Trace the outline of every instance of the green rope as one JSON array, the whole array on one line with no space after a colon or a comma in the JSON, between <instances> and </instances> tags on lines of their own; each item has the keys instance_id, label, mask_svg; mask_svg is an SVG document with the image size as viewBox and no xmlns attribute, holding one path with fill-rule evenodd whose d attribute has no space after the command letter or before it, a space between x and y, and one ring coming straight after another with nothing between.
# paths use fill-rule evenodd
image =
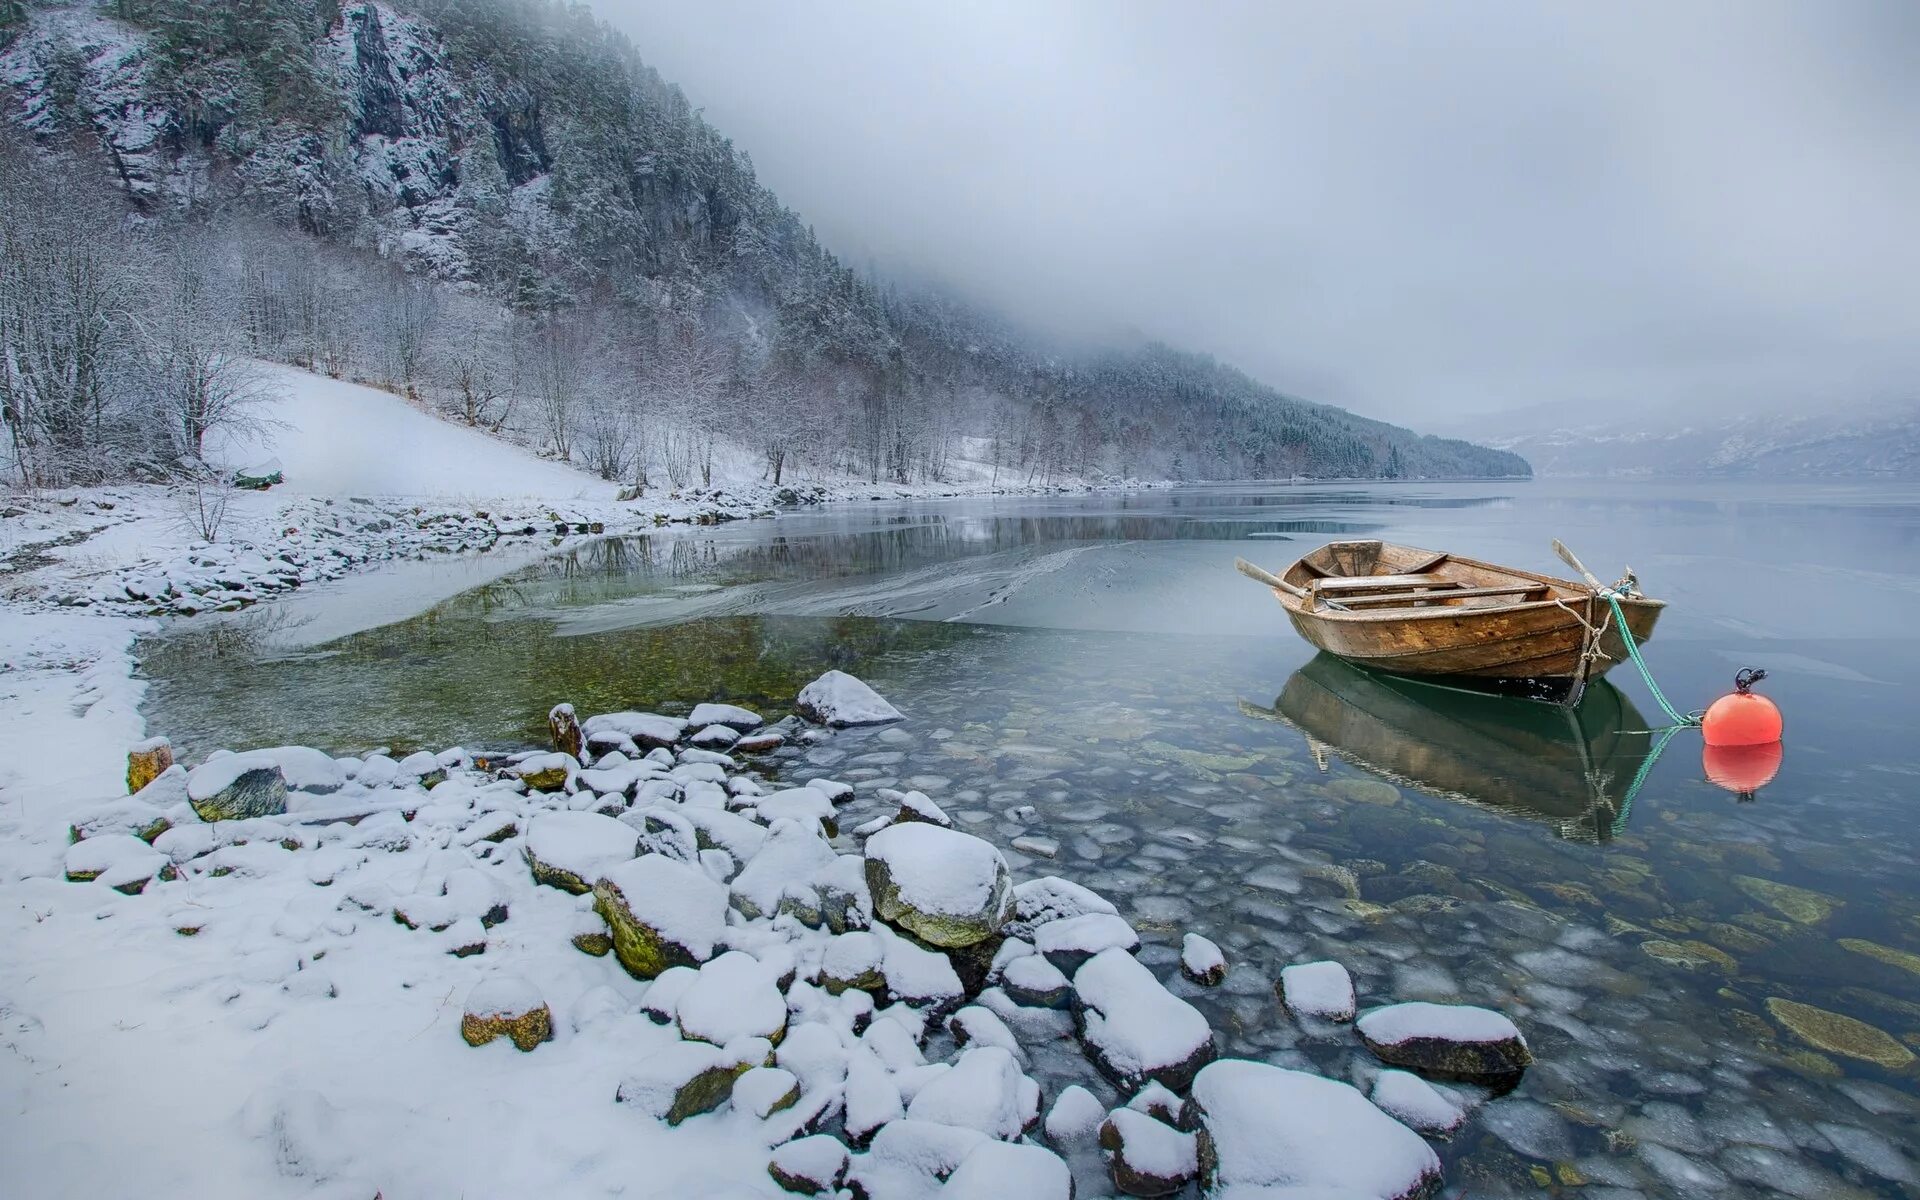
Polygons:
<instances>
[{"instance_id":1,"label":"green rope","mask_svg":"<svg viewBox=\"0 0 1920 1200\"><path fill-rule=\"evenodd\" d=\"M1611 826L1611 834L1616 837L1626 828L1634 800L1673 736L1688 725L1676 724L1662 731L1651 751L1643 761L1625 794L1620 808Z\"/></svg>"},{"instance_id":2,"label":"green rope","mask_svg":"<svg viewBox=\"0 0 1920 1200\"><path fill-rule=\"evenodd\" d=\"M1704 714L1700 712L1684 714L1675 709L1662 692L1642 656L1629 627L1617 593L1609 589L1598 593L1608 601L1625 646L1631 659L1639 670L1650 692L1665 714L1676 727L1698 726Z\"/></svg>"}]
</instances>

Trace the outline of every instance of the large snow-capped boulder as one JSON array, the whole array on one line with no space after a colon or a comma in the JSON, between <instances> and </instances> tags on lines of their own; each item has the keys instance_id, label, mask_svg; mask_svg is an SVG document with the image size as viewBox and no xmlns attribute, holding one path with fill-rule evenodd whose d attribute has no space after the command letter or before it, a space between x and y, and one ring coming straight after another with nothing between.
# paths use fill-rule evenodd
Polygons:
<instances>
[{"instance_id":1,"label":"large snow-capped boulder","mask_svg":"<svg viewBox=\"0 0 1920 1200\"><path fill-rule=\"evenodd\" d=\"M1070 1168L1060 1157L1039 1146L994 1141L982 1144L966 1156L939 1193L943 1200L1072 1200L1074 1189Z\"/></svg>"},{"instance_id":2,"label":"large snow-capped boulder","mask_svg":"<svg viewBox=\"0 0 1920 1200\"><path fill-rule=\"evenodd\" d=\"M732 905L748 918L772 917L781 912L792 913L804 923L817 926L824 920L820 896L821 881L834 869L837 857L830 845L820 837L816 829L800 821L785 819L772 822L759 849L731 884Z\"/></svg>"},{"instance_id":3,"label":"large snow-capped boulder","mask_svg":"<svg viewBox=\"0 0 1920 1200\"><path fill-rule=\"evenodd\" d=\"M538 988L525 978L514 975L497 975L484 980L472 989L464 1006L461 1028L462 1037L469 1045L479 1047L499 1037L509 1038L521 1051L530 1051L553 1036L551 1012Z\"/></svg>"},{"instance_id":4,"label":"large snow-capped boulder","mask_svg":"<svg viewBox=\"0 0 1920 1200\"><path fill-rule=\"evenodd\" d=\"M578 895L591 891L594 883L609 869L636 856L640 835L634 828L617 819L594 812L554 811L541 813L528 821L525 852L534 881Z\"/></svg>"},{"instance_id":5,"label":"large snow-capped boulder","mask_svg":"<svg viewBox=\"0 0 1920 1200\"><path fill-rule=\"evenodd\" d=\"M948 956L928 949L882 925L871 930L883 945L881 970L888 998L913 1006L941 1011L957 1004L965 994L960 978Z\"/></svg>"},{"instance_id":6,"label":"large snow-capped boulder","mask_svg":"<svg viewBox=\"0 0 1920 1200\"><path fill-rule=\"evenodd\" d=\"M724 933L729 891L700 869L658 854L648 854L608 868L594 884L595 909L608 923L616 958L635 978L652 979L671 966L696 966L713 956L715 946Z\"/></svg>"},{"instance_id":7,"label":"large snow-capped boulder","mask_svg":"<svg viewBox=\"0 0 1920 1200\"><path fill-rule=\"evenodd\" d=\"M964 1050L951 1068L920 1088L907 1107L906 1114L911 1119L973 1129L1002 1140L1014 1140L1039 1117L1039 1086L1022 1073L1012 1053L1002 1046L980 1046Z\"/></svg>"},{"instance_id":8,"label":"large snow-capped boulder","mask_svg":"<svg viewBox=\"0 0 1920 1200\"><path fill-rule=\"evenodd\" d=\"M675 1010L682 1037L723 1046L741 1037L762 1037L777 1045L786 1031L788 1010L773 973L752 955L736 950L723 953L700 966L696 977L679 996Z\"/></svg>"},{"instance_id":9,"label":"large snow-capped boulder","mask_svg":"<svg viewBox=\"0 0 1920 1200\"><path fill-rule=\"evenodd\" d=\"M1203 1184L1211 1195L1238 1188L1324 1189L1329 1194L1389 1200L1415 1200L1436 1190L1441 1183L1441 1164L1431 1148L1416 1134L1380 1110L1351 1086L1318 1075L1232 1058L1211 1064L1198 1073L1182 1122L1197 1129L1197 1158Z\"/></svg>"},{"instance_id":10,"label":"large snow-capped boulder","mask_svg":"<svg viewBox=\"0 0 1920 1200\"><path fill-rule=\"evenodd\" d=\"M1384 1062L1414 1070L1466 1078L1479 1078L1517 1075L1533 1062L1523 1035L1509 1018L1493 1010L1472 1006L1412 1002L1371 1010L1360 1018L1355 1027L1370 1050Z\"/></svg>"},{"instance_id":11,"label":"large snow-capped boulder","mask_svg":"<svg viewBox=\"0 0 1920 1200\"><path fill-rule=\"evenodd\" d=\"M1166 989L1150 970L1125 951L1114 947L1097 954L1080 967L1073 978L1075 1016L1084 1044L1097 1066L1128 1091L1151 1079L1177 1091L1183 1091L1201 1068L1213 1059L1216 1052L1209 1024L1198 1010Z\"/></svg>"},{"instance_id":12,"label":"large snow-capped boulder","mask_svg":"<svg viewBox=\"0 0 1920 1200\"><path fill-rule=\"evenodd\" d=\"M1169 1195L1180 1190L1198 1174L1196 1140L1194 1134L1182 1132L1146 1114L1128 1107L1114 1110L1099 1128L1099 1143L1106 1155L1115 1188L1126 1196L1153 1197Z\"/></svg>"},{"instance_id":13,"label":"large snow-capped boulder","mask_svg":"<svg viewBox=\"0 0 1920 1200\"><path fill-rule=\"evenodd\" d=\"M796 701L796 706L803 715L818 723L838 727L878 724L904 719L902 714L864 682L845 672L830 670L803 688Z\"/></svg>"},{"instance_id":14,"label":"large snow-capped boulder","mask_svg":"<svg viewBox=\"0 0 1920 1200\"><path fill-rule=\"evenodd\" d=\"M288 782L278 763L272 756L258 752L216 756L188 773L186 784L187 798L196 815L203 821L237 820L283 814L286 810Z\"/></svg>"},{"instance_id":15,"label":"large snow-capped boulder","mask_svg":"<svg viewBox=\"0 0 1920 1200\"><path fill-rule=\"evenodd\" d=\"M948 948L971 946L997 934L1012 912L1010 871L1004 858L992 844L971 835L918 822L891 826L870 838L865 847L865 868L874 908L881 919L911 932L932 945Z\"/></svg>"},{"instance_id":16,"label":"large snow-capped boulder","mask_svg":"<svg viewBox=\"0 0 1920 1200\"><path fill-rule=\"evenodd\" d=\"M692 1040L672 1043L640 1062L618 1087L615 1098L675 1126L693 1115L712 1111L730 1099L735 1082L753 1067L769 1065L773 1049L765 1039L746 1038L722 1047Z\"/></svg>"}]
</instances>

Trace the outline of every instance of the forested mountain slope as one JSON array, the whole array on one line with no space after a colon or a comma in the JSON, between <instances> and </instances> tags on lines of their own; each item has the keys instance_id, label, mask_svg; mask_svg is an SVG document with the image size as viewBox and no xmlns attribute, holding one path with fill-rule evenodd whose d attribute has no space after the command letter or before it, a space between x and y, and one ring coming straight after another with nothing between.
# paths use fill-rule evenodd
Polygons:
<instances>
[{"instance_id":1,"label":"forested mountain slope","mask_svg":"<svg viewBox=\"0 0 1920 1200\"><path fill-rule=\"evenodd\" d=\"M1460 441L1432 438L1285 396L1209 359L1150 344L1094 349L1056 345L949 295L879 283L848 270L755 177L751 162L586 8L540 0L409 0L387 4L308 0L110 0L69 6L0 0L0 92L10 159L8 217L22 262L83 220L116 224L106 205L50 216L61 232L36 228L46 205L105 183L144 220L115 226L130 255L195 260L199 292L235 300L222 330L256 353L368 379L640 486L700 482L721 436L764 455L769 475L823 467L901 481L939 478L963 451L1026 483L1071 475L1210 478L1285 475L1396 477L1526 474L1524 459ZM155 392L146 344L127 346L115 379L130 410ZM77 158L64 174L39 164L49 152ZM177 272L136 272L177 294Z\"/></svg>"}]
</instances>

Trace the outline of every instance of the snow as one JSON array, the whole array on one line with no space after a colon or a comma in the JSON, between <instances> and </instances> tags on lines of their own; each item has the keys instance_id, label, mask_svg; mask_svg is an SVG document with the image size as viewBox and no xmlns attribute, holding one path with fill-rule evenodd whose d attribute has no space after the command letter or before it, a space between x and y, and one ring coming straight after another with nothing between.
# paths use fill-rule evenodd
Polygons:
<instances>
[{"instance_id":1,"label":"snow","mask_svg":"<svg viewBox=\"0 0 1920 1200\"><path fill-rule=\"evenodd\" d=\"M269 752L257 751L240 754L225 754L212 757L205 763L189 772L186 784L188 799L197 802L211 800L229 788L244 775L251 771L279 766Z\"/></svg>"},{"instance_id":2,"label":"snow","mask_svg":"<svg viewBox=\"0 0 1920 1200\"><path fill-rule=\"evenodd\" d=\"M798 1139L778 1147L773 1153L772 1162L790 1177L812 1181L829 1191L846 1166L848 1157L846 1148L838 1139L825 1135L816 1135Z\"/></svg>"},{"instance_id":3,"label":"snow","mask_svg":"<svg viewBox=\"0 0 1920 1200\"><path fill-rule=\"evenodd\" d=\"M1391 1045L1417 1040L1437 1040L1458 1043L1495 1043L1524 1040L1517 1026L1503 1014L1480 1007L1461 1005L1445 1005L1426 1002L1409 1002L1371 1010L1359 1019L1355 1027L1370 1041Z\"/></svg>"},{"instance_id":4,"label":"snow","mask_svg":"<svg viewBox=\"0 0 1920 1200\"><path fill-rule=\"evenodd\" d=\"M1193 1177L1198 1170L1195 1140L1192 1134L1181 1132L1146 1114L1131 1108L1114 1109L1107 1118L1121 1138L1123 1149L1121 1153L1127 1163L1136 1171L1162 1179L1180 1180Z\"/></svg>"},{"instance_id":5,"label":"snow","mask_svg":"<svg viewBox=\"0 0 1920 1200\"><path fill-rule=\"evenodd\" d=\"M80 841L69 848L64 856L64 869L70 879L90 878L104 886L118 888L149 880L168 862L167 857L139 838L129 834L105 834Z\"/></svg>"},{"instance_id":6,"label":"snow","mask_svg":"<svg viewBox=\"0 0 1920 1200\"><path fill-rule=\"evenodd\" d=\"M1224 955L1216 943L1198 934L1188 932L1182 938L1181 963L1187 974L1197 978L1224 971L1226 964Z\"/></svg>"},{"instance_id":7,"label":"snow","mask_svg":"<svg viewBox=\"0 0 1920 1200\"><path fill-rule=\"evenodd\" d=\"M1222 1060L1200 1070L1191 1090L1216 1159L1213 1187L1251 1186L1348 1189L1357 1194L1388 1200L1419 1192L1441 1172L1436 1155L1419 1136L1385 1114L1352 1087L1320 1076L1242 1060Z\"/></svg>"},{"instance_id":8,"label":"snow","mask_svg":"<svg viewBox=\"0 0 1920 1200\"><path fill-rule=\"evenodd\" d=\"M1013 1055L1003 1046L983 1046L964 1049L949 1071L920 1089L907 1108L908 1118L979 1131L997 1139L1008 1140L1019 1136L1027 1121L1021 1095L1024 1078Z\"/></svg>"},{"instance_id":9,"label":"snow","mask_svg":"<svg viewBox=\"0 0 1920 1200\"><path fill-rule=\"evenodd\" d=\"M838 727L884 723L903 719L902 714L863 681L840 670L830 670L803 688L796 699L796 706L803 714L820 723Z\"/></svg>"},{"instance_id":10,"label":"snow","mask_svg":"<svg viewBox=\"0 0 1920 1200\"><path fill-rule=\"evenodd\" d=\"M486 977L469 992L464 1008L465 1015L478 1017L519 1016L543 1007L546 1003L538 988L525 978L517 975L502 973Z\"/></svg>"},{"instance_id":11,"label":"snow","mask_svg":"<svg viewBox=\"0 0 1920 1200\"><path fill-rule=\"evenodd\" d=\"M257 436L215 439L208 458L233 469L272 456L281 461L285 482L275 492L311 496L530 498L561 500L613 500L618 486L564 463L536 458L519 446L426 413L383 391L284 366L261 363L266 389L279 395L258 414L272 424Z\"/></svg>"},{"instance_id":12,"label":"snow","mask_svg":"<svg viewBox=\"0 0 1920 1200\"><path fill-rule=\"evenodd\" d=\"M1211 1051L1211 1028L1199 1011L1167 990L1147 968L1122 949L1104 950L1087 961L1073 976L1073 988L1083 1007L1084 1039L1111 1073L1137 1084L1148 1077L1163 1078Z\"/></svg>"},{"instance_id":13,"label":"snow","mask_svg":"<svg viewBox=\"0 0 1920 1200\"><path fill-rule=\"evenodd\" d=\"M679 739L687 726L687 722L657 714L627 711L590 716L582 725L583 733L590 738L597 733L614 732L648 746L669 746Z\"/></svg>"},{"instance_id":14,"label":"snow","mask_svg":"<svg viewBox=\"0 0 1920 1200\"><path fill-rule=\"evenodd\" d=\"M1092 1093L1081 1085L1075 1084L1062 1089L1045 1118L1044 1128L1047 1138L1057 1146L1092 1138L1107 1115L1106 1109Z\"/></svg>"},{"instance_id":15,"label":"snow","mask_svg":"<svg viewBox=\"0 0 1920 1200\"><path fill-rule=\"evenodd\" d=\"M1041 955L1091 956L1112 948L1130 951L1139 946L1139 936L1128 922L1114 914L1090 913L1045 923L1035 928L1032 935L1035 948Z\"/></svg>"},{"instance_id":16,"label":"snow","mask_svg":"<svg viewBox=\"0 0 1920 1200\"><path fill-rule=\"evenodd\" d=\"M1297 1016L1340 1022L1353 1020L1356 1002L1353 982L1347 968L1335 961L1319 961L1285 967L1281 972L1281 987L1285 1006Z\"/></svg>"},{"instance_id":17,"label":"snow","mask_svg":"<svg viewBox=\"0 0 1920 1200\"><path fill-rule=\"evenodd\" d=\"M1071 1200L1074 1194L1072 1175L1065 1162L1050 1152L1038 1146L992 1142L980 1146L967 1156L953 1173L940 1193L944 1200Z\"/></svg>"}]
</instances>

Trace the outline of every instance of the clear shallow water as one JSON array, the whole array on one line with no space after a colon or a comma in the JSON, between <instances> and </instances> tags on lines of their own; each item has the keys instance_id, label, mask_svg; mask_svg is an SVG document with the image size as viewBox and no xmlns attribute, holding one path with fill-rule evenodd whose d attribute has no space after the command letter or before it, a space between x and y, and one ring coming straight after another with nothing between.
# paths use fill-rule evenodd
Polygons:
<instances>
[{"instance_id":1,"label":"clear shallow water","mask_svg":"<svg viewBox=\"0 0 1920 1200\"><path fill-rule=\"evenodd\" d=\"M1230 1050L1358 1078L1370 1068L1347 1035L1302 1032L1273 1003L1272 981L1287 962L1334 956L1354 970L1366 1003L1425 998L1487 1003L1517 1016L1540 1062L1446 1149L1452 1195L1596 1194L1613 1185L1646 1194L1916 1195L1916 1075L1814 1047L1784 1027L1768 1000L1802 1003L1859 1020L1910 1048L1920 1043L1920 895L1916 882L1913 607L1920 588L1920 490L1529 483L1248 489L848 509L588 547L543 561L401 622L317 645L266 612L216 626L196 622L146 648L150 725L190 749L301 741L338 752L538 741L549 705L676 710L716 696L781 712L802 683L832 665L866 677L910 716L902 726L849 734L775 763L781 774L924 787L971 829L1002 844L1021 877L1053 871L1086 882L1123 904L1164 975L1187 928L1215 937L1236 965L1223 989L1194 993ZM1550 537L1562 537L1608 579L1630 562L1650 592L1673 603L1648 654L1665 689L1682 707L1704 706L1743 664L1765 665L1790 729L1779 777L1746 801L1705 781L1698 735L1682 732L1649 768L1651 701L1627 669L1591 698L1574 725L1536 708L1393 685L1310 656L1266 592L1231 571L1236 553L1274 567L1329 538L1375 536L1551 570ZM1024 861L1008 844L1023 831L1059 840L1059 859ZM1042 1059L1037 1070L1081 1076L1080 1063Z\"/></svg>"}]
</instances>

